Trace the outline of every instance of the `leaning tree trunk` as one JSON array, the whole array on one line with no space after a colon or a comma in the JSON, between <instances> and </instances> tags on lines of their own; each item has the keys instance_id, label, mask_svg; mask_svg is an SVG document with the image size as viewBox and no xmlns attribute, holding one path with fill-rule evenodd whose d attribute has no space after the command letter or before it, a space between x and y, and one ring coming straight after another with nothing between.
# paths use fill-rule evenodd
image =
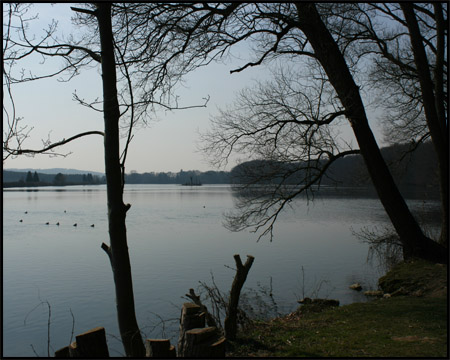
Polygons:
<instances>
[{"instance_id":1,"label":"leaning tree trunk","mask_svg":"<svg viewBox=\"0 0 450 360\"><path fill-rule=\"evenodd\" d=\"M299 27L307 37L314 51L316 57L324 69L339 98L345 109L346 115L350 122L373 183L380 199L388 215L402 242L404 258L417 257L440 262L448 262L446 249L442 246L424 235L420 227L411 213L397 187L380 151L369 125L364 106L359 92L359 88L355 83L343 56L336 43L322 21L314 4L297 2L296 4L299 18Z\"/></svg>"},{"instance_id":2,"label":"leaning tree trunk","mask_svg":"<svg viewBox=\"0 0 450 360\"><path fill-rule=\"evenodd\" d=\"M102 247L109 256L113 272L115 286L117 310L119 329L125 351L127 356L140 357L145 356L145 349L136 319L134 303L131 269L127 243L125 219L126 213L130 206L123 203L123 189L120 163L119 132L119 120L120 114L117 96L115 59L113 47L113 39L111 17L111 3L98 3L97 15L99 27L102 57L101 63L103 88L103 103L105 130L104 142L105 158L105 168L107 188L107 199L110 246L103 244Z\"/></svg>"},{"instance_id":3,"label":"leaning tree trunk","mask_svg":"<svg viewBox=\"0 0 450 360\"><path fill-rule=\"evenodd\" d=\"M438 3L434 4L435 12L437 34L436 49L436 64L434 72L434 85L431 75L431 71L425 49L423 44L419 26L411 3L401 3L400 5L403 11L410 35L412 48L423 99L423 105L428 127L431 135L432 142L438 158L438 169L440 181L442 220L440 242L448 248L448 223L449 219L448 184L449 159L448 148L448 125L445 113L444 98L443 72L445 45L445 25L442 12L442 6Z\"/></svg>"}]
</instances>

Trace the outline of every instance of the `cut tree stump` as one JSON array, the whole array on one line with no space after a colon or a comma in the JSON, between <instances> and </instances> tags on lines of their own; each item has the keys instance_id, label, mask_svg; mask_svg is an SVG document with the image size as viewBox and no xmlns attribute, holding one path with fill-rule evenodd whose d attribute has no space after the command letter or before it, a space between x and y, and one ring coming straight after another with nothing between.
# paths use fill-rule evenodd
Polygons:
<instances>
[{"instance_id":1,"label":"cut tree stump","mask_svg":"<svg viewBox=\"0 0 450 360\"><path fill-rule=\"evenodd\" d=\"M205 324L205 314L202 310L201 306L191 303L184 303L182 307L180 323L180 332L178 344L178 356L181 357L185 356L183 354L182 356L186 330L187 331L196 328L204 328Z\"/></svg>"},{"instance_id":2,"label":"cut tree stump","mask_svg":"<svg viewBox=\"0 0 450 360\"><path fill-rule=\"evenodd\" d=\"M225 338L220 336L220 333L216 327L209 327L205 328L197 328L186 331L183 347L183 357L201 357L216 358L225 356Z\"/></svg>"},{"instance_id":3,"label":"cut tree stump","mask_svg":"<svg viewBox=\"0 0 450 360\"><path fill-rule=\"evenodd\" d=\"M70 345L56 351L55 353L55 357L65 357L88 358L104 358L109 357L109 353L106 340L106 335L104 327L97 327L86 332L76 336L76 341L71 344Z\"/></svg>"},{"instance_id":4,"label":"cut tree stump","mask_svg":"<svg viewBox=\"0 0 450 360\"><path fill-rule=\"evenodd\" d=\"M146 357L163 358L172 358L176 357L176 351L174 346L170 344L170 339L147 339L145 344L146 350Z\"/></svg>"},{"instance_id":5,"label":"cut tree stump","mask_svg":"<svg viewBox=\"0 0 450 360\"><path fill-rule=\"evenodd\" d=\"M184 303L182 309L180 323L180 334L178 344L178 357L206 357L213 358L225 356L225 338L221 336L221 332L215 327L209 327L205 328L205 313L202 306L191 303Z\"/></svg>"},{"instance_id":6,"label":"cut tree stump","mask_svg":"<svg viewBox=\"0 0 450 360\"><path fill-rule=\"evenodd\" d=\"M205 316L206 322L209 327L217 327L216 321L215 320L211 313L207 310L207 308L201 301L199 296L195 294L195 293L194 289L190 288L188 294L186 294L186 297L190 298L195 304L200 306L202 311L205 312Z\"/></svg>"},{"instance_id":7,"label":"cut tree stump","mask_svg":"<svg viewBox=\"0 0 450 360\"><path fill-rule=\"evenodd\" d=\"M55 352L55 358L69 358L70 356L69 346L66 346L56 351Z\"/></svg>"}]
</instances>

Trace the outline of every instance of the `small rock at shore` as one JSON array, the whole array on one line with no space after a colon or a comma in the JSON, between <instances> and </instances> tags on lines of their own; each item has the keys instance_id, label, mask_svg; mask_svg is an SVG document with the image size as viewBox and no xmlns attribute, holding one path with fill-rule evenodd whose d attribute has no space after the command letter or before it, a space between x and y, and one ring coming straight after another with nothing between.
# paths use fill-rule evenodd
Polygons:
<instances>
[{"instance_id":1,"label":"small rock at shore","mask_svg":"<svg viewBox=\"0 0 450 360\"><path fill-rule=\"evenodd\" d=\"M358 283L356 283L349 286L349 288L353 290L360 291L362 290L362 286Z\"/></svg>"}]
</instances>

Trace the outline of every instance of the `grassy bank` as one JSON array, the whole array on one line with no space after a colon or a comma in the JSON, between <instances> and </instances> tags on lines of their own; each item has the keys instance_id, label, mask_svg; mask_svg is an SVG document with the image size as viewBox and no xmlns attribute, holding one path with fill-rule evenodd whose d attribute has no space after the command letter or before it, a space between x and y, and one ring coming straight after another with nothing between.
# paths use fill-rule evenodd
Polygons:
<instances>
[{"instance_id":1,"label":"grassy bank","mask_svg":"<svg viewBox=\"0 0 450 360\"><path fill-rule=\"evenodd\" d=\"M327 308L320 312L305 311L304 307L288 315L265 322L255 322L239 336L238 340L230 344L229 356L248 356L265 357L270 356L293 357L443 357L447 358L447 267L420 261L409 263L402 263L380 280L383 290L398 294L388 298L382 298L365 303L359 303L333 308Z\"/></svg>"}]
</instances>

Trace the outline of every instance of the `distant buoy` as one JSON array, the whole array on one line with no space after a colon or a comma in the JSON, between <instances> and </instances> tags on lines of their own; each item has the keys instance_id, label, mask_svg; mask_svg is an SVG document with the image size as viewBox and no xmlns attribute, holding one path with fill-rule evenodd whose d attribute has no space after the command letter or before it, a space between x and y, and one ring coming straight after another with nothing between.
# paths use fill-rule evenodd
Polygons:
<instances>
[{"instance_id":1,"label":"distant buoy","mask_svg":"<svg viewBox=\"0 0 450 360\"><path fill-rule=\"evenodd\" d=\"M95 224L92 224L91 227L95 227Z\"/></svg>"},{"instance_id":2,"label":"distant buoy","mask_svg":"<svg viewBox=\"0 0 450 360\"><path fill-rule=\"evenodd\" d=\"M25 214L28 214L27 210L26 212L25 210Z\"/></svg>"},{"instance_id":3,"label":"distant buoy","mask_svg":"<svg viewBox=\"0 0 450 360\"><path fill-rule=\"evenodd\" d=\"M49 222L46 222L46 225L49 225Z\"/></svg>"},{"instance_id":4,"label":"distant buoy","mask_svg":"<svg viewBox=\"0 0 450 360\"><path fill-rule=\"evenodd\" d=\"M66 213L66 210L64 210L64 213Z\"/></svg>"},{"instance_id":5,"label":"distant buoy","mask_svg":"<svg viewBox=\"0 0 450 360\"><path fill-rule=\"evenodd\" d=\"M20 218L19 222L23 222L22 218L21 220Z\"/></svg>"},{"instance_id":6,"label":"distant buoy","mask_svg":"<svg viewBox=\"0 0 450 360\"><path fill-rule=\"evenodd\" d=\"M77 223L76 223L72 226L76 227L77 225Z\"/></svg>"},{"instance_id":7,"label":"distant buoy","mask_svg":"<svg viewBox=\"0 0 450 360\"><path fill-rule=\"evenodd\" d=\"M55 224L58 226L61 224L58 222Z\"/></svg>"}]
</instances>

